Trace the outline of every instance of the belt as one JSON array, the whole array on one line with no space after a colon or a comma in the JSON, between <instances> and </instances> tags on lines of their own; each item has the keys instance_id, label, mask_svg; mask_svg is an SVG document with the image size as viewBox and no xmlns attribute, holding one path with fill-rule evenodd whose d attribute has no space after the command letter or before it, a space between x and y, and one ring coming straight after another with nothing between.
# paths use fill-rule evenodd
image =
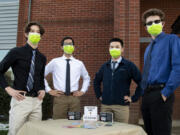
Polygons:
<instances>
[{"instance_id":1,"label":"belt","mask_svg":"<svg viewBox=\"0 0 180 135\"><path fill-rule=\"evenodd\" d=\"M38 97L38 93L33 92L33 93L24 92L20 92L21 95L31 97Z\"/></svg>"},{"instance_id":2,"label":"belt","mask_svg":"<svg viewBox=\"0 0 180 135\"><path fill-rule=\"evenodd\" d=\"M147 88L148 89L153 89L151 90L156 89L163 89L165 86L165 84L156 84L152 85L148 85Z\"/></svg>"},{"instance_id":3,"label":"belt","mask_svg":"<svg viewBox=\"0 0 180 135\"><path fill-rule=\"evenodd\" d=\"M68 95L66 95L66 93L63 94L66 96L73 96L73 92L72 92Z\"/></svg>"}]
</instances>

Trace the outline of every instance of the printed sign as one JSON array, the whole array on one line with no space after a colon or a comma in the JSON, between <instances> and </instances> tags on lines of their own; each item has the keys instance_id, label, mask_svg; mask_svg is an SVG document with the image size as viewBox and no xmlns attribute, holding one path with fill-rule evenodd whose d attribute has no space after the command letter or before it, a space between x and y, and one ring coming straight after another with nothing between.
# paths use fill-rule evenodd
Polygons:
<instances>
[{"instance_id":1,"label":"printed sign","mask_svg":"<svg viewBox=\"0 0 180 135\"><path fill-rule=\"evenodd\" d=\"M83 120L86 121L97 121L98 119L98 115L97 106L86 106L84 107L84 111Z\"/></svg>"}]
</instances>

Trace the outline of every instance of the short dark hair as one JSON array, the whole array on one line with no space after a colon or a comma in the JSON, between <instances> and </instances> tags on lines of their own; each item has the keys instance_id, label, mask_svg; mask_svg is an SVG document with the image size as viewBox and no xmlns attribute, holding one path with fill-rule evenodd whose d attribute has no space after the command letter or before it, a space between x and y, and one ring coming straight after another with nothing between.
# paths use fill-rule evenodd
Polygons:
<instances>
[{"instance_id":1,"label":"short dark hair","mask_svg":"<svg viewBox=\"0 0 180 135\"><path fill-rule=\"evenodd\" d=\"M119 42L123 48L124 45L123 40L119 38L113 38L109 41L109 45L111 42Z\"/></svg>"},{"instance_id":2,"label":"short dark hair","mask_svg":"<svg viewBox=\"0 0 180 135\"><path fill-rule=\"evenodd\" d=\"M146 22L146 19L150 16L159 16L162 22L163 20L164 22L165 17L165 13L161 10L160 9L152 8L153 9L149 9L144 12L142 16L142 21L144 24L145 26Z\"/></svg>"},{"instance_id":3,"label":"short dark hair","mask_svg":"<svg viewBox=\"0 0 180 135\"><path fill-rule=\"evenodd\" d=\"M41 24L37 22L32 22L28 23L25 27L25 33L29 34L28 33L30 32L31 28L31 26L35 25L39 27L41 36L45 33L45 31Z\"/></svg>"},{"instance_id":4,"label":"short dark hair","mask_svg":"<svg viewBox=\"0 0 180 135\"><path fill-rule=\"evenodd\" d=\"M67 37L69 36L65 37L61 40L61 46L65 45L64 44L64 41L68 39L72 40L73 45L74 45L74 41L72 37Z\"/></svg>"}]
</instances>

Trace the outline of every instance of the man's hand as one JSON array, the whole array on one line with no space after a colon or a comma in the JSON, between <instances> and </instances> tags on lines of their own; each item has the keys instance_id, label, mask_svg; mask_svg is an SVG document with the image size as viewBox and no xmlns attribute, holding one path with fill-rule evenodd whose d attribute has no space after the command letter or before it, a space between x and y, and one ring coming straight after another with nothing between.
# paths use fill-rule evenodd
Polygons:
<instances>
[{"instance_id":1,"label":"man's hand","mask_svg":"<svg viewBox=\"0 0 180 135\"><path fill-rule=\"evenodd\" d=\"M20 92L23 93L21 92L25 93L27 92L23 91L16 90L10 87L6 87L5 89L8 94L17 100L20 101L26 98L24 97L26 96L21 95Z\"/></svg>"},{"instance_id":2,"label":"man's hand","mask_svg":"<svg viewBox=\"0 0 180 135\"><path fill-rule=\"evenodd\" d=\"M127 96L124 96L125 103L126 102L127 102L131 103L132 101L131 97Z\"/></svg>"},{"instance_id":3,"label":"man's hand","mask_svg":"<svg viewBox=\"0 0 180 135\"><path fill-rule=\"evenodd\" d=\"M73 91L73 96L75 96L79 97L85 94L84 92L80 91L75 91L74 93Z\"/></svg>"},{"instance_id":4,"label":"man's hand","mask_svg":"<svg viewBox=\"0 0 180 135\"><path fill-rule=\"evenodd\" d=\"M45 95L45 91L43 90L39 90L38 94L38 98L39 100L43 100L43 99Z\"/></svg>"},{"instance_id":5,"label":"man's hand","mask_svg":"<svg viewBox=\"0 0 180 135\"><path fill-rule=\"evenodd\" d=\"M64 92L57 90L50 90L48 93L53 96L60 97L58 96L64 95Z\"/></svg>"},{"instance_id":6,"label":"man's hand","mask_svg":"<svg viewBox=\"0 0 180 135\"><path fill-rule=\"evenodd\" d=\"M164 102L167 100L167 96L166 98L162 93L161 95Z\"/></svg>"},{"instance_id":7,"label":"man's hand","mask_svg":"<svg viewBox=\"0 0 180 135\"><path fill-rule=\"evenodd\" d=\"M102 101L102 97L103 96L99 97L99 100Z\"/></svg>"}]
</instances>

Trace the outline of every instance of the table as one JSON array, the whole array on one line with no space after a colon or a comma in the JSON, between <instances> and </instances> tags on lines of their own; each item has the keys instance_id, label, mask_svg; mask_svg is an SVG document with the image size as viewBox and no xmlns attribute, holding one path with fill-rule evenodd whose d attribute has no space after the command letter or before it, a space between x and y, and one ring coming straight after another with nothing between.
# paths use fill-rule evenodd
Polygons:
<instances>
[{"instance_id":1,"label":"table","mask_svg":"<svg viewBox=\"0 0 180 135\"><path fill-rule=\"evenodd\" d=\"M19 131L17 135L147 135L143 129L139 126L128 124L116 122L113 123L113 126L108 126L108 127L103 125L95 129L77 128L67 128L63 126L73 125L71 124L77 121L68 120L64 119L59 119L61 120L52 120L33 122L28 122L23 125L23 126Z\"/></svg>"}]
</instances>

